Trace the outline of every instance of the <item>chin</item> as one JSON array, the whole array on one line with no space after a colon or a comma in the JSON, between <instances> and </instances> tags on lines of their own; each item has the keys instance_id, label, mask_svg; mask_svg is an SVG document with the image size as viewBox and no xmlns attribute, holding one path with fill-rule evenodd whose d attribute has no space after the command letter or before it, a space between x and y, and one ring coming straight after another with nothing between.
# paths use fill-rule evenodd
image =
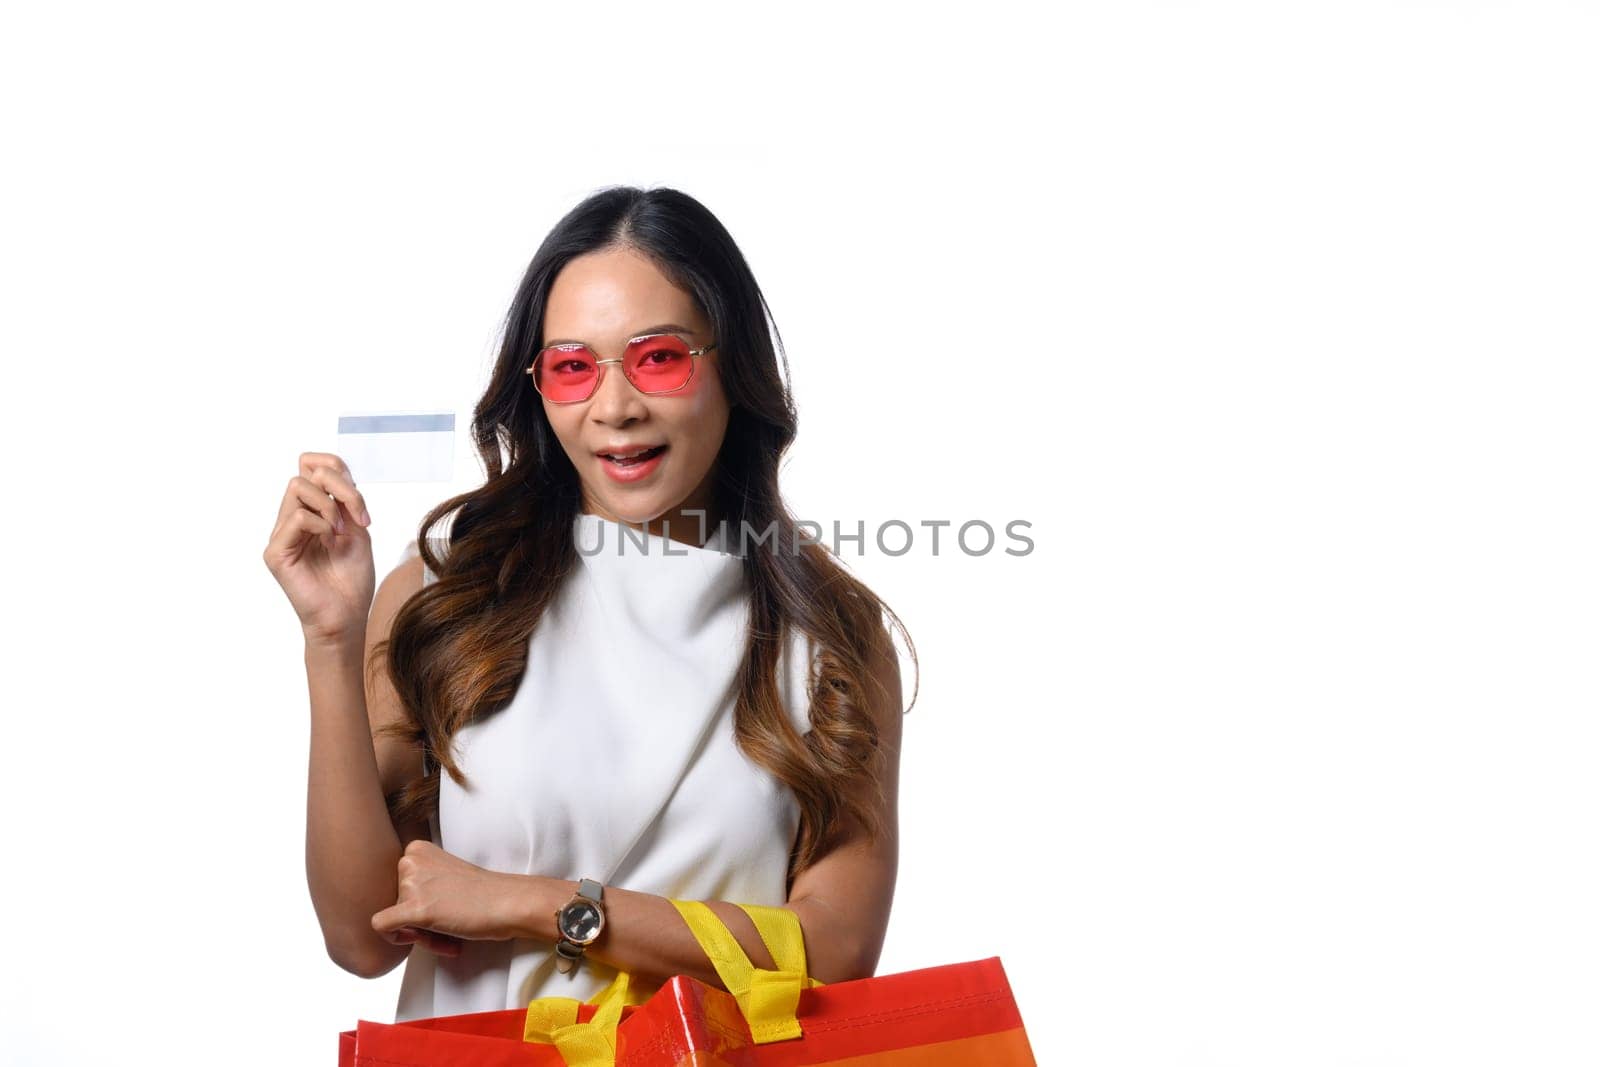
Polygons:
<instances>
[{"instance_id":1,"label":"chin","mask_svg":"<svg viewBox=\"0 0 1600 1067\"><path fill-rule=\"evenodd\" d=\"M668 508L660 506L641 506L636 500L625 503L601 498L601 502L605 509L619 521L629 524L642 525L656 519L667 512Z\"/></svg>"}]
</instances>

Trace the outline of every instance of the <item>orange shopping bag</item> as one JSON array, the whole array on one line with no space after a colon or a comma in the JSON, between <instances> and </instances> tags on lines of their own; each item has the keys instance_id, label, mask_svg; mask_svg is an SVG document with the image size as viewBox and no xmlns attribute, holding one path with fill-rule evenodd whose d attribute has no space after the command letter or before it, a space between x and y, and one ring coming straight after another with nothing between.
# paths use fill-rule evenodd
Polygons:
<instances>
[{"instance_id":1,"label":"orange shopping bag","mask_svg":"<svg viewBox=\"0 0 1600 1067\"><path fill-rule=\"evenodd\" d=\"M999 957L826 985L808 977L799 920L786 908L740 905L756 925L778 969L755 969L732 933L703 902L673 901L728 988L727 992L683 975L673 978L641 1005L627 1004L628 974L619 974L613 984L584 1004L562 997L538 998L522 1009L465 1014L391 1024L364 1022L340 1035L340 1067L528 1067L777 1067L836 1064L852 1067L946 1067L975 1064L997 1067L1034 1067L1035 1061Z\"/></svg>"}]
</instances>

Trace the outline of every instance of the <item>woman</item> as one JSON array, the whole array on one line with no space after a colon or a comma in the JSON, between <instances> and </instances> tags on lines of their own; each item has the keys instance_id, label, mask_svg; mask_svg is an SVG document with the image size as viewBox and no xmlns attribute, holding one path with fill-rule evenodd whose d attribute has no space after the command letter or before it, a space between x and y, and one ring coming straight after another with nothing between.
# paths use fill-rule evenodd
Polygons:
<instances>
[{"instance_id":1,"label":"woman","mask_svg":"<svg viewBox=\"0 0 1600 1067\"><path fill-rule=\"evenodd\" d=\"M264 557L302 620L312 713L307 825L307 879L330 957L349 972L376 978L407 960L396 1020L519 1007L538 996L589 997L625 969L636 1002L677 973L722 983L670 900L702 899L728 924L758 968L775 964L737 902L789 907L801 922L812 976L828 984L873 974L885 935L895 882L901 686L886 606L818 543L801 537L778 489L778 463L797 433L794 405L779 370L762 294L730 234L698 201L673 189L619 188L597 192L563 218L539 248L512 303L489 388L474 411L473 433L489 476L482 487L439 504L376 594L366 501L336 454L303 453ZM428 536L438 520L454 513L449 538Z\"/></svg>"}]
</instances>

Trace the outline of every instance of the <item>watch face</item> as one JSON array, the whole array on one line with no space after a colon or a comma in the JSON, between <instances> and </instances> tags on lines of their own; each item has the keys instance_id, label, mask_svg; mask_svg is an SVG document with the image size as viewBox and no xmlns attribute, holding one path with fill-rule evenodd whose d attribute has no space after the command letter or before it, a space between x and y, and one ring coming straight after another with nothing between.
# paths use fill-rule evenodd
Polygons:
<instances>
[{"instance_id":1,"label":"watch face","mask_svg":"<svg viewBox=\"0 0 1600 1067\"><path fill-rule=\"evenodd\" d=\"M586 944L594 940L600 931L603 922L600 910L588 901L575 901L564 906L559 917L559 928L566 937L581 944Z\"/></svg>"}]
</instances>

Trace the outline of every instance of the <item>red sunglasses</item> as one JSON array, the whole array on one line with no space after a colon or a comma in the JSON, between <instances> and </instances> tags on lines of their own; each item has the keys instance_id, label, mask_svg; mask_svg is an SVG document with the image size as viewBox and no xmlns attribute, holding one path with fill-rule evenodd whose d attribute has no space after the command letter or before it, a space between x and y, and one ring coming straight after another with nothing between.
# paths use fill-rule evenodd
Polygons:
<instances>
[{"instance_id":1,"label":"red sunglasses","mask_svg":"<svg viewBox=\"0 0 1600 1067\"><path fill-rule=\"evenodd\" d=\"M580 344L563 344L543 348L527 370L538 393L549 402L564 404L584 401L593 395L600 382L603 364L620 362L625 376L636 389L647 395L661 395L682 389L694 378L696 358L717 347L715 343L693 350L680 336L665 333L640 336L630 340L621 358L599 359L587 346Z\"/></svg>"}]
</instances>

